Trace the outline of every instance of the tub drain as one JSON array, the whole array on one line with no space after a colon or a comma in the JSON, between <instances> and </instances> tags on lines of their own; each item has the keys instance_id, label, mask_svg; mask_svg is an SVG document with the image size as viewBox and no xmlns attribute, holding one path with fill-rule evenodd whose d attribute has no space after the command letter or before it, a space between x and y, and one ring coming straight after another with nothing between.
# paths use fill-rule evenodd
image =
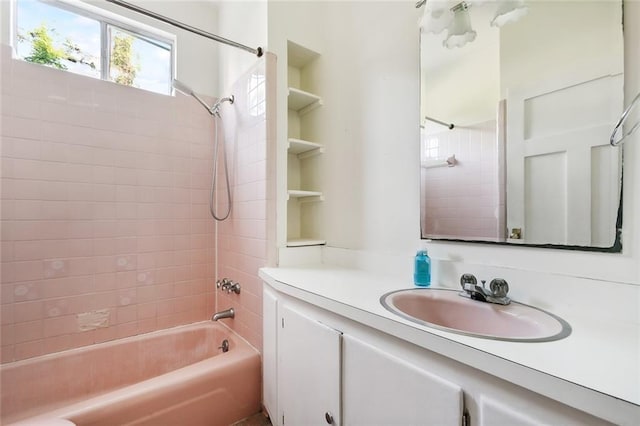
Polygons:
<instances>
[{"instance_id":1,"label":"tub drain","mask_svg":"<svg viewBox=\"0 0 640 426\"><path fill-rule=\"evenodd\" d=\"M229 341L226 339L224 339L221 344L222 345L218 347L218 349L222 349L222 352L225 353L229 351Z\"/></svg>"}]
</instances>

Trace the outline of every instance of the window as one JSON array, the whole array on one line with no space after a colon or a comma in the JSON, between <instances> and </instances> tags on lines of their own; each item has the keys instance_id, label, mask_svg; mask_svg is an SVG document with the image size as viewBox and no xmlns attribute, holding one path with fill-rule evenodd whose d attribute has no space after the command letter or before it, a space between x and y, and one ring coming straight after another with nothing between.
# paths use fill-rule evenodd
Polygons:
<instances>
[{"instance_id":1,"label":"window","mask_svg":"<svg viewBox=\"0 0 640 426\"><path fill-rule=\"evenodd\" d=\"M256 72L249 77L247 90L248 100L249 114L254 117L257 117L265 113L266 102L265 83L265 78L264 74Z\"/></svg>"},{"instance_id":2,"label":"window","mask_svg":"<svg viewBox=\"0 0 640 426\"><path fill-rule=\"evenodd\" d=\"M14 36L14 45L17 58L83 75L110 81L159 93L170 94L174 71L175 37L151 27L79 2L56 0L44 2L39 0L16 0L16 28Z\"/></svg>"},{"instance_id":3,"label":"window","mask_svg":"<svg viewBox=\"0 0 640 426\"><path fill-rule=\"evenodd\" d=\"M439 155L440 145L439 139L436 137L424 137L423 135L421 152L422 154L422 161L433 160L438 159Z\"/></svg>"}]
</instances>

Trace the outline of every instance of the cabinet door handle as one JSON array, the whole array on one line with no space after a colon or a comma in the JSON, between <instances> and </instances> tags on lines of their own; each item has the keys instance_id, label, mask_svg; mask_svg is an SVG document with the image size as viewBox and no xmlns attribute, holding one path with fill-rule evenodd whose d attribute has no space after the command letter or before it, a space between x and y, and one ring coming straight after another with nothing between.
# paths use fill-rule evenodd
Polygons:
<instances>
[{"instance_id":1,"label":"cabinet door handle","mask_svg":"<svg viewBox=\"0 0 640 426\"><path fill-rule=\"evenodd\" d=\"M325 415L325 419L328 424L333 424L334 420L334 419L331 413L330 412L326 412Z\"/></svg>"}]
</instances>

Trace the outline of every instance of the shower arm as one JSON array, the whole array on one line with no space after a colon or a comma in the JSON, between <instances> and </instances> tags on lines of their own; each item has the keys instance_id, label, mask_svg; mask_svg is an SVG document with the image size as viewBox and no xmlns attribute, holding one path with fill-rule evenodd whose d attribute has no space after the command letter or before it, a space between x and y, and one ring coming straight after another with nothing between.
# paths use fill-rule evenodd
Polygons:
<instances>
[{"instance_id":1,"label":"shower arm","mask_svg":"<svg viewBox=\"0 0 640 426\"><path fill-rule=\"evenodd\" d=\"M229 45L252 53L260 57L263 55L263 50L261 47L253 48L208 32L202 30L165 16L137 6L121 0L105 0L108 2L166 23L173 26L221 43Z\"/></svg>"}]
</instances>

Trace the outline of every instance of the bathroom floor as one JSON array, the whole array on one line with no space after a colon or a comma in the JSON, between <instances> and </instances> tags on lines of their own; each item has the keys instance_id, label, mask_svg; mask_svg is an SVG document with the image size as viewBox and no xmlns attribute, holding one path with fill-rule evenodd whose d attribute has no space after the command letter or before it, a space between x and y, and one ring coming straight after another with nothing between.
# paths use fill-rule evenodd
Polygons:
<instances>
[{"instance_id":1,"label":"bathroom floor","mask_svg":"<svg viewBox=\"0 0 640 426\"><path fill-rule=\"evenodd\" d=\"M258 413L252 416L235 423L230 426L272 426L272 424L267 416L262 413Z\"/></svg>"}]
</instances>

